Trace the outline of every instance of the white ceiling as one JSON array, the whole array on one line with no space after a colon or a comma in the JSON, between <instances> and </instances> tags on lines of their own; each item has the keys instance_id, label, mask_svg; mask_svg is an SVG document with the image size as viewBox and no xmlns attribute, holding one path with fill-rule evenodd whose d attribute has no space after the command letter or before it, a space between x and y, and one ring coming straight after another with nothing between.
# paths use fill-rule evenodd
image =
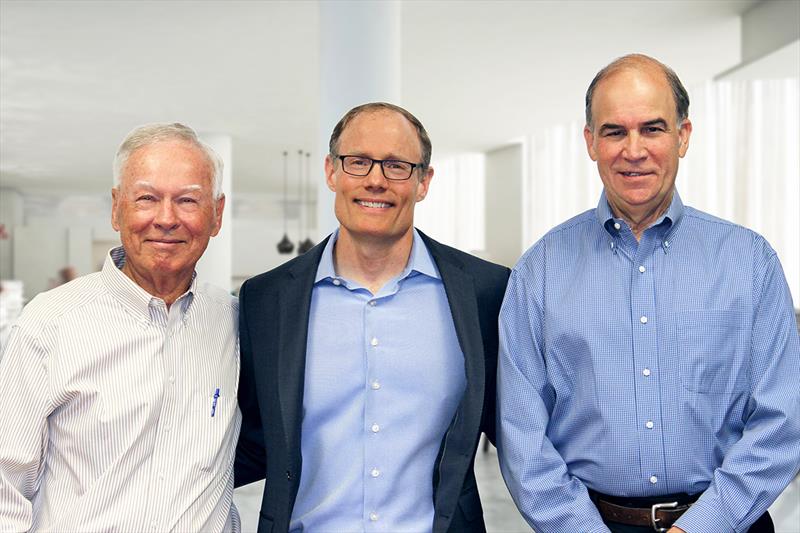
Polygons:
<instances>
[{"instance_id":1,"label":"white ceiling","mask_svg":"<svg viewBox=\"0 0 800 533\"><path fill-rule=\"evenodd\" d=\"M279 189L282 170L281 151L316 147L319 97L319 12L315 1L25 1L1 0L0 5L0 186L28 191L67 190L86 192L108 191L111 181L111 159L118 143L133 126L146 122L180 120L200 131L232 134L234 145L234 190L261 192ZM433 140L435 154L486 150L559 121L580 117L583 93L594 72L616 56L635 51L652 54L674 67L688 86L708 79L739 62L739 16L757 0L625 1L573 1L487 2L477 1L411 1L402 3L402 102L425 123Z\"/></svg>"}]
</instances>

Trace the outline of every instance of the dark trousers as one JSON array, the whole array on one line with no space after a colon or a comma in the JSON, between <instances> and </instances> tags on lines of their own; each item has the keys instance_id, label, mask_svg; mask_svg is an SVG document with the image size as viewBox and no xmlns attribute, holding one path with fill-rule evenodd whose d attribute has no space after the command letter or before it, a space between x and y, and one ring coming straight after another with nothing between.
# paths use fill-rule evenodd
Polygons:
<instances>
[{"instance_id":1,"label":"dark trousers","mask_svg":"<svg viewBox=\"0 0 800 533\"><path fill-rule=\"evenodd\" d=\"M749 528L748 533L775 533L774 525L768 512L766 512ZM654 529L647 527L633 526L608 522L606 524L613 533L653 533Z\"/></svg>"}]
</instances>

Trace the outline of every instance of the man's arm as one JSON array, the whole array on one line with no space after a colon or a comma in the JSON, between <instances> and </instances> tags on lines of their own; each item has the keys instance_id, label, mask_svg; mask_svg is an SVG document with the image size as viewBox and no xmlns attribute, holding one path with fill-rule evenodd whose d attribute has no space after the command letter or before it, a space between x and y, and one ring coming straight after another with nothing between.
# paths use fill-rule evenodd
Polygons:
<instances>
[{"instance_id":1,"label":"man's arm","mask_svg":"<svg viewBox=\"0 0 800 533\"><path fill-rule=\"evenodd\" d=\"M47 418L52 410L47 372L47 352L25 326L13 326L4 354L0 362L0 531L27 531L32 527L33 517L32 500L38 489L44 465L44 456L48 441L47 428Z\"/></svg>"},{"instance_id":2,"label":"man's arm","mask_svg":"<svg viewBox=\"0 0 800 533\"><path fill-rule=\"evenodd\" d=\"M732 531L744 531L767 509L796 475L800 466L800 388L797 383L800 372L800 346L790 293L777 257L762 238L755 241L754 311L751 344L751 394L746 413L747 417L742 437L728 451L721 466L714 471L712 482L695 505L674 524L689 533Z\"/></svg>"},{"instance_id":3,"label":"man's arm","mask_svg":"<svg viewBox=\"0 0 800 533\"><path fill-rule=\"evenodd\" d=\"M548 382L543 353L544 279L543 242L531 254L527 254L512 272L500 315L499 337L500 341L497 390L498 394L497 415L498 451L501 471L514 501L528 523L537 531L573 533L577 531L586 532L608 532L583 483L568 472L565 462L546 435L554 398Z\"/></svg>"},{"instance_id":4,"label":"man's arm","mask_svg":"<svg viewBox=\"0 0 800 533\"><path fill-rule=\"evenodd\" d=\"M234 470L234 483L237 487L261 480L265 477L266 468L264 439L255 381L255 372L246 314L247 304L246 297L247 281L241 287L239 298L239 322L241 370L238 397L239 406L242 413L242 425L239 440L237 446Z\"/></svg>"}]
</instances>

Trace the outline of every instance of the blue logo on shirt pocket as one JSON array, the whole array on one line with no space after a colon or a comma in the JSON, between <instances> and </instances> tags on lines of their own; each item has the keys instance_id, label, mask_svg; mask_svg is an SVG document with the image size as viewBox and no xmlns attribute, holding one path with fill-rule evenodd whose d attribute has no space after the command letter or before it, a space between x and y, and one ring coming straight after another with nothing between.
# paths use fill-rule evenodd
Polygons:
<instances>
[{"instance_id":1,"label":"blue logo on shirt pocket","mask_svg":"<svg viewBox=\"0 0 800 533\"><path fill-rule=\"evenodd\" d=\"M749 364L748 331L744 313L736 310L697 310L680 312L677 317L677 348L681 382L687 390L700 393L713 394L730 394L740 392L748 386L750 369Z\"/></svg>"}]
</instances>

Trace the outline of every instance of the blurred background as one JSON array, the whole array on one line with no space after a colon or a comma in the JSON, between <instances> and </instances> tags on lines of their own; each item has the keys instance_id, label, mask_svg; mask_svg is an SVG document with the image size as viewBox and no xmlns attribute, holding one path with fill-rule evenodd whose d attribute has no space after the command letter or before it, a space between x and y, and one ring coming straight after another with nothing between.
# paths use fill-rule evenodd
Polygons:
<instances>
[{"instance_id":1,"label":"blurred background","mask_svg":"<svg viewBox=\"0 0 800 533\"><path fill-rule=\"evenodd\" d=\"M685 203L751 228L765 236L779 253L797 308L800 303L800 8L798 0L592 1L140 1L0 1L0 343L9 324L29 298L72 277L98 270L108 249L119 242L110 225L111 160L120 141L133 126L152 121L180 121L194 128L226 160L225 189L228 200L222 232L211 244L198 269L202 275L235 293L242 281L296 256L299 244L316 243L337 225L321 168L332 126L349 108L368 101L385 100L403 105L423 121L432 139L435 174L428 198L417 207L417 227L443 242L509 266L549 228L597 203L602 185L582 139L583 93L596 71L616 57L635 51L651 55L674 68L690 92L694 131L687 156L681 163L677 187ZM491 531L525 531L506 494L490 451L477 462ZM780 531L800 532L800 491L796 482L775 505ZM255 528L259 495L237 491L246 527ZM294 244L291 254L278 254L277 245L284 235Z\"/></svg>"}]
</instances>

